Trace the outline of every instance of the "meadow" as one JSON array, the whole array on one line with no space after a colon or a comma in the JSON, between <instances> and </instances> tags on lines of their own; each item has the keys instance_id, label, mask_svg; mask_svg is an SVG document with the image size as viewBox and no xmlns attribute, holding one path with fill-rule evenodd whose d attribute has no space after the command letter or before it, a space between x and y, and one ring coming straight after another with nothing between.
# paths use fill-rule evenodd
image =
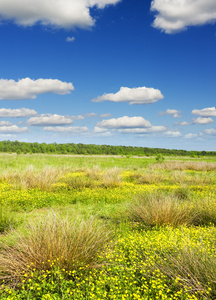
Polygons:
<instances>
[{"instance_id":1,"label":"meadow","mask_svg":"<svg viewBox=\"0 0 216 300\"><path fill-rule=\"evenodd\" d=\"M216 299L216 158L165 157L165 160L152 157L45 155L46 154L0 154L0 299L123 299L143 299L147 300L164 299Z\"/></svg>"}]
</instances>

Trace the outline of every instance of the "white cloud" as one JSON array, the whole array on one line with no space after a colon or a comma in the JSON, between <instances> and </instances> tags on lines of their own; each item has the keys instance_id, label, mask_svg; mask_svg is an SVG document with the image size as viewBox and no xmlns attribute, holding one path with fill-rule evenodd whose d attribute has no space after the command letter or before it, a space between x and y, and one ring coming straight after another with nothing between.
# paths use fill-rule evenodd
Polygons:
<instances>
[{"instance_id":1,"label":"white cloud","mask_svg":"<svg viewBox=\"0 0 216 300\"><path fill-rule=\"evenodd\" d=\"M163 132L168 128L165 126L153 126L149 128L135 128L123 129L119 129L119 132L122 133L130 133L141 134L156 133Z\"/></svg>"},{"instance_id":2,"label":"white cloud","mask_svg":"<svg viewBox=\"0 0 216 300\"><path fill-rule=\"evenodd\" d=\"M108 114L101 114L100 117L103 118L108 118L112 116L110 113L106 113Z\"/></svg>"},{"instance_id":3,"label":"white cloud","mask_svg":"<svg viewBox=\"0 0 216 300\"><path fill-rule=\"evenodd\" d=\"M68 133L81 133L89 131L87 127L75 127L77 126L71 127L61 127L59 126L55 127L51 126L47 126L42 129L45 131L55 132Z\"/></svg>"},{"instance_id":4,"label":"white cloud","mask_svg":"<svg viewBox=\"0 0 216 300\"><path fill-rule=\"evenodd\" d=\"M162 112L159 112L159 114L160 116L165 115L173 115L174 118L178 118L181 117L180 113L182 112L174 109L168 109L164 112L160 111Z\"/></svg>"},{"instance_id":5,"label":"white cloud","mask_svg":"<svg viewBox=\"0 0 216 300\"><path fill-rule=\"evenodd\" d=\"M10 134L17 133L22 133L27 132L29 131L27 127L23 127L21 128L16 125L11 125L13 126L0 126L0 133L5 133L7 134L10 133L8 134L12 133Z\"/></svg>"},{"instance_id":6,"label":"white cloud","mask_svg":"<svg viewBox=\"0 0 216 300\"><path fill-rule=\"evenodd\" d=\"M216 129L214 128L210 128L212 129L208 129L204 130L204 132L210 135L216 135Z\"/></svg>"},{"instance_id":7,"label":"white cloud","mask_svg":"<svg viewBox=\"0 0 216 300\"><path fill-rule=\"evenodd\" d=\"M0 79L0 100L10 100L31 99L35 99L38 94L51 93L56 93L61 95L68 94L74 89L72 83L63 82L57 79L41 79L33 80L29 78L18 79L17 83L15 80Z\"/></svg>"},{"instance_id":8,"label":"white cloud","mask_svg":"<svg viewBox=\"0 0 216 300\"><path fill-rule=\"evenodd\" d=\"M117 93L113 94L114 93L105 94L94 99L91 101L96 102L110 101L113 102L129 102L129 104L148 104L156 102L159 100L164 98L160 90L152 88L143 87L131 88L125 87L121 87L119 91Z\"/></svg>"},{"instance_id":9,"label":"white cloud","mask_svg":"<svg viewBox=\"0 0 216 300\"><path fill-rule=\"evenodd\" d=\"M13 124L7 121L0 121L0 126L10 126Z\"/></svg>"},{"instance_id":10,"label":"white cloud","mask_svg":"<svg viewBox=\"0 0 216 300\"><path fill-rule=\"evenodd\" d=\"M208 117L198 117L197 119L193 119L193 123L195 124L199 124L203 125L207 124L212 123L214 122L212 118Z\"/></svg>"},{"instance_id":11,"label":"white cloud","mask_svg":"<svg viewBox=\"0 0 216 300\"><path fill-rule=\"evenodd\" d=\"M59 125L68 125L73 123L74 117L72 116L65 116L54 114L42 114L31 118L27 121L27 125L39 126L54 125L52 126Z\"/></svg>"},{"instance_id":12,"label":"white cloud","mask_svg":"<svg viewBox=\"0 0 216 300\"><path fill-rule=\"evenodd\" d=\"M146 128L151 127L151 123L147 120L141 117L131 117L126 116L115 119L104 120L101 122L97 123L96 127L109 128L117 129L128 128Z\"/></svg>"},{"instance_id":13,"label":"white cloud","mask_svg":"<svg viewBox=\"0 0 216 300\"><path fill-rule=\"evenodd\" d=\"M67 37L66 40L68 42L74 42L75 41L75 37Z\"/></svg>"},{"instance_id":14,"label":"white cloud","mask_svg":"<svg viewBox=\"0 0 216 300\"><path fill-rule=\"evenodd\" d=\"M28 117L32 116L37 115L37 112L34 110L25 108L15 109L9 109L1 108L0 111L0 117Z\"/></svg>"},{"instance_id":15,"label":"white cloud","mask_svg":"<svg viewBox=\"0 0 216 300\"><path fill-rule=\"evenodd\" d=\"M108 131L108 129L99 127L97 126L94 127L94 132L97 133L103 133Z\"/></svg>"},{"instance_id":16,"label":"white cloud","mask_svg":"<svg viewBox=\"0 0 216 300\"><path fill-rule=\"evenodd\" d=\"M186 125L190 125L190 123L185 121L181 122L175 122L175 125L185 126Z\"/></svg>"},{"instance_id":17,"label":"white cloud","mask_svg":"<svg viewBox=\"0 0 216 300\"><path fill-rule=\"evenodd\" d=\"M84 118L84 116L83 115L79 115L77 116L71 116L70 115L71 119L76 120L83 120Z\"/></svg>"},{"instance_id":18,"label":"white cloud","mask_svg":"<svg viewBox=\"0 0 216 300\"><path fill-rule=\"evenodd\" d=\"M172 130L165 132L164 134L170 137L181 137L182 136L181 132L177 131L179 130L174 131L170 131Z\"/></svg>"},{"instance_id":19,"label":"white cloud","mask_svg":"<svg viewBox=\"0 0 216 300\"><path fill-rule=\"evenodd\" d=\"M96 113L87 113L82 115L84 116L82 117L89 117L89 118L93 117L97 117L99 115Z\"/></svg>"},{"instance_id":20,"label":"white cloud","mask_svg":"<svg viewBox=\"0 0 216 300\"><path fill-rule=\"evenodd\" d=\"M157 13L153 25L156 28L158 28L167 33L174 33L185 29L189 26L194 26L203 25L208 23L212 23L216 22L216 0L153 0L151 3L151 10Z\"/></svg>"},{"instance_id":21,"label":"white cloud","mask_svg":"<svg viewBox=\"0 0 216 300\"><path fill-rule=\"evenodd\" d=\"M186 139L191 139L196 138L200 135L198 134L189 133L184 136Z\"/></svg>"},{"instance_id":22,"label":"white cloud","mask_svg":"<svg viewBox=\"0 0 216 300\"><path fill-rule=\"evenodd\" d=\"M113 135L113 133L111 133L108 129L95 126L94 129L94 133L98 135L96 136L105 137L109 137Z\"/></svg>"},{"instance_id":23,"label":"white cloud","mask_svg":"<svg viewBox=\"0 0 216 300\"><path fill-rule=\"evenodd\" d=\"M200 110L196 109L195 108L192 112L193 115L199 115L203 117L212 117L216 116L216 108L214 107L208 107L210 108L205 108Z\"/></svg>"},{"instance_id":24,"label":"white cloud","mask_svg":"<svg viewBox=\"0 0 216 300\"><path fill-rule=\"evenodd\" d=\"M90 8L96 6L99 8L104 8L106 5L118 3L121 0L44 0L0 0L0 14L2 20L11 20L15 23L22 26L32 26L38 23L45 26L53 26L63 28L72 28L76 27L83 28L87 28L92 26L95 24L95 20L91 17L90 12Z\"/></svg>"}]
</instances>

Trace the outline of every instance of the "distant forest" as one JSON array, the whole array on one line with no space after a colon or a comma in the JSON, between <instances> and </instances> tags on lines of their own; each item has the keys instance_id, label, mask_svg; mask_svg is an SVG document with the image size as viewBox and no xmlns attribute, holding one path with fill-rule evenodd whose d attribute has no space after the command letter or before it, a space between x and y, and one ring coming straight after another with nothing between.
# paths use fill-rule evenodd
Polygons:
<instances>
[{"instance_id":1,"label":"distant forest","mask_svg":"<svg viewBox=\"0 0 216 300\"><path fill-rule=\"evenodd\" d=\"M59 154L72 154L95 155L124 155L129 156L133 155L140 156L154 156L160 154L164 156L186 156L195 157L212 156L216 156L216 151L191 151L171 149L157 148L140 147L124 146L96 145L92 144L81 144L83 143L76 144L72 143L62 144L53 143L49 144L43 143L30 143L15 141L0 141L0 152L21 154L34 153Z\"/></svg>"}]
</instances>

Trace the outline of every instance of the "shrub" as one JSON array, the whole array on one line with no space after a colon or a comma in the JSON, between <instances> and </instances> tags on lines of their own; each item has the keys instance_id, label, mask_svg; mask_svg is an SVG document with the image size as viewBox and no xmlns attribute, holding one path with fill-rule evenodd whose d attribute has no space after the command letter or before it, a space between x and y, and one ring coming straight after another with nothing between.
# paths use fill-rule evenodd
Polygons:
<instances>
[{"instance_id":1,"label":"shrub","mask_svg":"<svg viewBox=\"0 0 216 300\"><path fill-rule=\"evenodd\" d=\"M164 162L165 158L160 154L159 153L156 157L156 161L157 163L161 163Z\"/></svg>"}]
</instances>

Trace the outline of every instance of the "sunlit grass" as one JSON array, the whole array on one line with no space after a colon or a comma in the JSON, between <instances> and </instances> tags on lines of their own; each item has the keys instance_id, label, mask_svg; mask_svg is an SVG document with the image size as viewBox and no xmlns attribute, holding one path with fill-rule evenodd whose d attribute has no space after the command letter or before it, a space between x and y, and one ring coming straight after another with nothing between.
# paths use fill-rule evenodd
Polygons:
<instances>
[{"instance_id":1,"label":"sunlit grass","mask_svg":"<svg viewBox=\"0 0 216 300\"><path fill-rule=\"evenodd\" d=\"M14 245L12 246L5 243L1 245L2 250L0 252L0 278L4 278L5 280L18 279L22 277L24 273L29 277L32 270L36 270L40 273L44 270L50 270L54 267L58 266L59 268L71 271L80 267L97 265L96 258L97 254L102 250L111 237L111 231L92 219L88 221L78 220L70 220L67 218L63 218L53 213L49 213L45 219L39 218L35 224L28 224L25 233L16 233L17 239Z\"/></svg>"},{"instance_id":2,"label":"sunlit grass","mask_svg":"<svg viewBox=\"0 0 216 300\"><path fill-rule=\"evenodd\" d=\"M216 223L216 178L215 163L196 161L166 161L162 163L156 163L155 158L135 158L69 157L45 155L0 155L0 207L4 208L0 213L0 225L2 229L0 236L0 299L44 299L126 299L145 299L208 300L216 298L214 277L216 257L215 249L216 241L215 227ZM22 224L15 228L11 216L15 216L15 221L22 220Z\"/></svg>"}]
</instances>

